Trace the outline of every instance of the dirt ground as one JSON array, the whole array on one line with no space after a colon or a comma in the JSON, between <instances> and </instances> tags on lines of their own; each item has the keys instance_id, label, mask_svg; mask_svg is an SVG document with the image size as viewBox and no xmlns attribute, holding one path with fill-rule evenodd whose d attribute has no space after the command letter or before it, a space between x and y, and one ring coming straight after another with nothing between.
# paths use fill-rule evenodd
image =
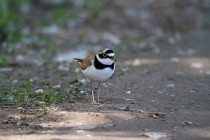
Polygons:
<instances>
[{"instance_id":1,"label":"dirt ground","mask_svg":"<svg viewBox=\"0 0 210 140\"><path fill-rule=\"evenodd\" d=\"M84 140L88 139L95 140L119 139L164 140L205 140L210 139L210 50L209 46L210 42L210 33L208 28L204 27L200 29L189 27L190 29L180 26L185 31L163 31L163 35L158 31L150 34L137 31L142 28L150 28L150 24L140 23L134 26L136 16L124 19L122 17L112 20L117 15L112 15L106 28L103 23L86 27L62 29L62 32L51 36L51 39L60 47L50 62L40 64L41 58L29 50L23 55L24 59L18 59L17 64L10 66L11 70L8 71L2 68L0 81L2 89L5 85L11 81L18 80L17 87L22 87L25 77L33 78L33 90L39 89L43 83L57 85L58 91L65 92L65 98L54 106L47 108L47 113L42 114L37 104L22 104L18 106L14 106L8 103L0 103L0 139L5 140L21 139L28 140L45 139L54 140L75 139ZM60 59L64 59L68 51L72 54L66 59L71 59L75 55L85 55L90 52L94 52L104 47L109 47L116 51L116 71L112 78L102 85L101 92L101 105L91 105L90 83L83 76L75 80L77 74L79 65L71 60L68 62L60 62ZM129 10L129 6L138 11L138 7L134 1L130 5L124 1L120 2L116 1L118 7L127 7L128 14L134 12ZM75 47L74 38L75 34L81 37L81 32L85 35L84 40ZM145 2L141 2L140 10L148 6ZM133 43L133 38L139 38L141 42ZM156 27L150 29L155 31ZM115 29L114 24L118 25ZM59 57L60 53L63 57Z\"/></svg>"}]
</instances>

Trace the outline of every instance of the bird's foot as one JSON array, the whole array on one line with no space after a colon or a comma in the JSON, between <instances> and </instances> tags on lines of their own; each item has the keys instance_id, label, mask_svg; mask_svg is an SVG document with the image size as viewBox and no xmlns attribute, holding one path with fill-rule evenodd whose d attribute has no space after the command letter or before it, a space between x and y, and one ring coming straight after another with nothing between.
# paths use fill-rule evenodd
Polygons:
<instances>
[{"instance_id":1,"label":"bird's foot","mask_svg":"<svg viewBox=\"0 0 210 140\"><path fill-rule=\"evenodd\" d=\"M91 104L96 105L100 105L100 103L95 101L94 102L93 100Z\"/></svg>"}]
</instances>

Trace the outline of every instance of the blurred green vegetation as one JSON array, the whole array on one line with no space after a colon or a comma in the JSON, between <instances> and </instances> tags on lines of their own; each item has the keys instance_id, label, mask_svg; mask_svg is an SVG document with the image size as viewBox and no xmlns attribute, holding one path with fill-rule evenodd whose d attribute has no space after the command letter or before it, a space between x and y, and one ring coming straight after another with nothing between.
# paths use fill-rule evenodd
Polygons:
<instances>
[{"instance_id":1,"label":"blurred green vegetation","mask_svg":"<svg viewBox=\"0 0 210 140\"><path fill-rule=\"evenodd\" d=\"M28 0L1 0L0 3L0 46L3 53L3 54L7 53L6 54L14 52L15 47L16 43L17 43L22 39L24 35L22 31L21 30L24 25L24 20L22 20L23 17L21 16L20 11L18 7L21 5L25 4L29 2Z\"/></svg>"},{"instance_id":2,"label":"blurred green vegetation","mask_svg":"<svg viewBox=\"0 0 210 140\"><path fill-rule=\"evenodd\" d=\"M99 20L103 18L101 15L101 11L107 8L107 1L91 0L86 0L79 4L79 6L73 1L62 1L55 3L51 1L45 0L1 0L0 3L0 66L7 66L7 59L4 59L9 55L16 55L18 52L18 48L21 43L29 42L32 44L27 44L24 46L31 47L38 49L45 47L49 53L55 53L56 49L55 45L49 43L48 38L39 31L44 27L56 24L59 26L64 27L68 25L68 21L72 21L76 23L75 21L82 18L82 21L89 23L94 23ZM35 32L36 37L36 41L32 40ZM24 11L28 7L29 11Z\"/></svg>"},{"instance_id":3,"label":"blurred green vegetation","mask_svg":"<svg viewBox=\"0 0 210 140\"><path fill-rule=\"evenodd\" d=\"M99 12L106 8L106 1L94 0L87 0L86 3L85 7L87 12L88 12L91 19L95 19L100 18L101 15L99 14L102 12Z\"/></svg>"},{"instance_id":4,"label":"blurred green vegetation","mask_svg":"<svg viewBox=\"0 0 210 140\"><path fill-rule=\"evenodd\" d=\"M7 60L4 58L0 58L0 67L4 67L8 66Z\"/></svg>"}]
</instances>

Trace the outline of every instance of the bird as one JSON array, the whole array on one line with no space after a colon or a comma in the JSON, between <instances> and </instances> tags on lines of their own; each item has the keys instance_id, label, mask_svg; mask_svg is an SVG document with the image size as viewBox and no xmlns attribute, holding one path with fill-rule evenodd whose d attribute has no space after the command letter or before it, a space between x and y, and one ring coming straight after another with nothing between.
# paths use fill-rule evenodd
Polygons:
<instances>
[{"instance_id":1,"label":"bird","mask_svg":"<svg viewBox=\"0 0 210 140\"><path fill-rule=\"evenodd\" d=\"M80 68L85 77L89 79L91 83L92 102L92 104L100 104L99 102L100 87L101 83L106 81L108 79L114 74L115 70L115 54L113 50L106 48L99 50L98 53L89 55L83 59L79 58L73 58L80 63ZM94 95L93 84L94 82L98 83L97 101L96 103Z\"/></svg>"}]
</instances>

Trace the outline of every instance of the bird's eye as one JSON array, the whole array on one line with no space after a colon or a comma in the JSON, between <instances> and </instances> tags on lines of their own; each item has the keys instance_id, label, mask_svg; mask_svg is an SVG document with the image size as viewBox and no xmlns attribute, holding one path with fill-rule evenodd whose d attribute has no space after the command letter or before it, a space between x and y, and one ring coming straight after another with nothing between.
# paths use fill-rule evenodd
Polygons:
<instances>
[{"instance_id":1,"label":"bird's eye","mask_svg":"<svg viewBox=\"0 0 210 140\"><path fill-rule=\"evenodd\" d=\"M108 54L104 53L102 54L105 59L107 56L107 55Z\"/></svg>"}]
</instances>

